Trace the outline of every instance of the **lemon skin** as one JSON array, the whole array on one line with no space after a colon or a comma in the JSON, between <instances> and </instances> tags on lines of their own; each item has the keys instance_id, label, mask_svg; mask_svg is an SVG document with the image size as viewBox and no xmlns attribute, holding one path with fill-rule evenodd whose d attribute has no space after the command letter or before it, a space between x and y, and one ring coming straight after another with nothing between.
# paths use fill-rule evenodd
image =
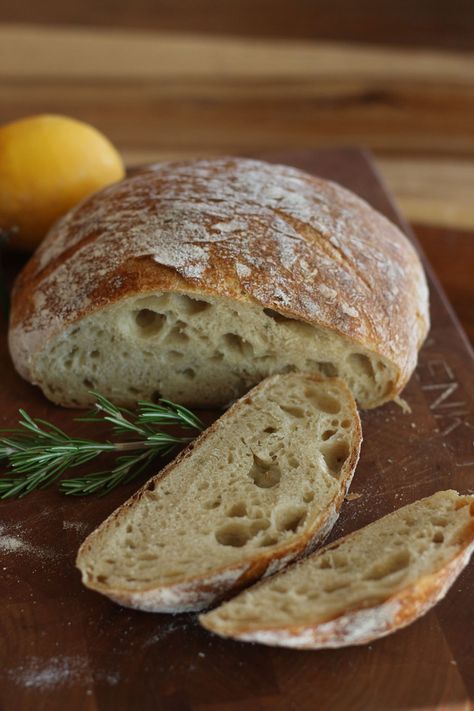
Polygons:
<instances>
[{"instance_id":1,"label":"lemon skin","mask_svg":"<svg viewBox=\"0 0 474 711\"><path fill-rule=\"evenodd\" d=\"M55 221L80 201L92 193L124 177L124 167L120 154L106 137L92 126L68 117L56 115L42 115L22 119L0 127L0 229L10 232L10 243L13 248L31 251L38 245Z\"/></svg>"}]
</instances>

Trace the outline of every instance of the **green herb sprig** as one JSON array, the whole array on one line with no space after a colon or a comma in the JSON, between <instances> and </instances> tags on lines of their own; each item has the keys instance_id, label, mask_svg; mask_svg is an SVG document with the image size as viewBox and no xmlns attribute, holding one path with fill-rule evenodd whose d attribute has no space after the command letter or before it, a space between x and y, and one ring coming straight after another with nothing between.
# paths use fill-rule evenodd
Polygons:
<instances>
[{"instance_id":1,"label":"green herb sprig","mask_svg":"<svg viewBox=\"0 0 474 711\"><path fill-rule=\"evenodd\" d=\"M191 441L193 436L176 436L159 428L170 426L177 426L184 430L202 431L204 426L200 419L186 408L163 399L156 403L140 401L136 412L116 406L99 393L93 392L96 402L93 410L87 416L76 419L82 422L106 422L112 425L112 436L122 440L108 439L104 442L72 437L56 426L44 420L31 417L28 413L21 409L18 429L0 430L0 459L7 462L10 476L0 476L0 499L24 496L34 491L51 485L70 469L78 467L106 453L118 456L114 468L61 480L59 488L64 494L79 496L97 493L104 494L121 484L127 483L138 477L152 460L159 456L163 456Z\"/></svg>"}]
</instances>

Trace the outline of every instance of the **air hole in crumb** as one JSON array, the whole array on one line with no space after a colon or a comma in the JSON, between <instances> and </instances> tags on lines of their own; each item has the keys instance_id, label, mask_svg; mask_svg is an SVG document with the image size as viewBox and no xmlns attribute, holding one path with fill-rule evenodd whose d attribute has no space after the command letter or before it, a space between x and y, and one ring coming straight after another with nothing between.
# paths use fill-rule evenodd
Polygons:
<instances>
[{"instance_id":1,"label":"air hole in crumb","mask_svg":"<svg viewBox=\"0 0 474 711\"><path fill-rule=\"evenodd\" d=\"M374 369L370 360L365 354L358 353L354 353L349 356L348 361L351 368L357 375L363 375L373 380L375 379Z\"/></svg>"},{"instance_id":2,"label":"air hole in crumb","mask_svg":"<svg viewBox=\"0 0 474 711\"><path fill-rule=\"evenodd\" d=\"M305 417L305 414L302 408L296 406L288 405L280 405L280 408L285 412L289 414L293 417L300 419Z\"/></svg>"},{"instance_id":3,"label":"air hole in crumb","mask_svg":"<svg viewBox=\"0 0 474 711\"><path fill-rule=\"evenodd\" d=\"M232 505L226 512L228 517L244 517L247 513L247 507L245 502L237 502Z\"/></svg>"},{"instance_id":4,"label":"air hole in crumb","mask_svg":"<svg viewBox=\"0 0 474 711\"><path fill-rule=\"evenodd\" d=\"M337 430L325 430L322 434L322 440L325 441L326 441L332 437L337 433Z\"/></svg>"},{"instance_id":5,"label":"air hole in crumb","mask_svg":"<svg viewBox=\"0 0 474 711\"><path fill-rule=\"evenodd\" d=\"M108 577L104 575L100 575L96 577L97 581L97 582L102 583L106 583L108 579Z\"/></svg>"},{"instance_id":6,"label":"air hole in crumb","mask_svg":"<svg viewBox=\"0 0 474 711\"><path fill-rule=\"evenodd\" d=\"M243 524L233 523L223 526L217 530L215 535L217 542L224 546L239 547L243 547L248 541L250 537L249 532Z\"/></svg>"},{"instance_id":7,"label":"air hole in crumb","mask_svg":"<svg viewBox=\"0 0 474 711\"><path fill-rule=\"evenodd\" d=\"M272 309L264 308L263 311L265 315L272 319L277 323L285 324L289 322L298 323L296 320L283 315Z\"/></svg>"},{"instance_id":8,"label":"air hole in crumb","mask_svg":"<svg viewBox=\"0 0 474 711\"><path fill-rule=\"evenodd\" d=\"M431 521L434 525L439 526L443 526L443 527L447 526L449 522L447 516L437 515L433 517L432 517Z\"/></svg>"},{"instance_id":9,"label":"air hole in crumb","mask_svg":"<svg viewBox=\"0 0 474 711\"><path fill-rule=\"evenodd\" d=\"M340 440L333 443L328 443L321 446L321 452L330 472L336 475L340 473L343 466L349 455L349 446L347 442L343 440Z\"/></svg>"},{"instance_id":10,"label":"air hole in crumb","mask_svg":"<svg viewBox=\"0 0 474 711\"><path fill-rule=\"evenodd\" d=\"M335 414L339 412L341 408L340 402L334 397L329 394L324 392L320 389L307 387L304 392L305 396L319 409L323 412L331 414Z\"/></svg>"},{"instance_id":11,"label":"air hole in crumb","mask_svg":"<svg viewBox=\"0 0 474 711\"><path fill-rule=\"evenodd\" d=\"M96 349L90 352L90 358L95 359L96 359L100 357L100 351Z\"/></svg>"},{"instance_id":12,"label":"air hole in crumb","mask_svg":"<svg viewBox=\"0 0 474 711\"><path fill-rule=\"evenodd\" d=\"M284 585L277 583L278 584L273 584L271 587L271 591L280 594L285 594L288 592L288 588Z\"/></svg>"},{"instance_id":13,"label":"air hole in crumb","mask_svg":"<svg viewBox=\"0 0 474 711\"><path fill-rule=\"evenodd\" d=\"M208 501L203 504L204 508L210 510L218 508L221 504L222 500L220 496L216 498Z\"/></svg>"},{"instance_id":14,"label":"air hole in crumb","mask_svg":"<svg viewBox=\"0 0 474 711\"><path fill-rule=\"evenodd\" d=\"M190 315L194 315L202 312L210 308L211 304L203 300L196 299L183 294L179 296L180 302L185 312Z\"/></svg>"},{"instance_id":15,"label":"air hole in crumb","mask_svg":"<svg viewBox=\"0 0 474 711\"><path fill-rule=\"evenodd\" d=\"M303 500L305 503L309 503L314 500L314 493L310 491L306 491L308 492L304 492L303 496Z\"/></svg>"},{"instance_id":16,"label":"air hole in crumb","mask_svg":"<svg viewBox=\"0 0 474 711\"><path fill-rule=\"evenodd\" d=\"M271 488L275 486L280 482L281 476L281 472L278 464L271 462L267 462L258 457L257 455L253 454L253 464L248 474L251 479L253 480L254 484L260 488Z\"/></svg>"},{"instance_id":17,"label":"air hole in crumb","mask_svg":"<svg viewBox=\"0 0 474 711\"><path fill-rule=\"evenodd\" d=\"M188 379L190 380L194 379L196 375L195 371L191 368L187 368L184 370L179 372Z\"/></svg>"},{"instance_id":18,"label":"air hole in crumb","mask_svg":"<svg viewBox=\"0 0 474 711\"><path fill-rule=\"evenodd\" d=\"M410 562L410 553L406 550L402 550L387 557L383 560L375 563L370 569L365 577L366 580L380 580L403 570L407 568Z\"/></svg>"},{"instance_id":19,"label":"air hole in crumb","mask_svg":"<svg viewBox=\"0 0 474 711\"><path fill-rule=\"evenodd\" d=\"M338 369L333 363L329 362L317 362L317 368L319 372L327 377L336 377L338 374Z\"/></svg>"},{"instance_id":20,"label":"air hole in crumb","mask_svg":"<svg viewBox=\"0 0 474 711\"><path fill-rule=\"evenodd\" d=\"M141 336L148 337L154 336L160 332L166 320L165 316L150 309L145 308L138 311L133 312L135 322L139 330Z\"/></svg>"},{"instance_id":21,"label":"air hole in crumb","mask_svg":"<svg viewBox=\"0 0 474 711\"><path fill-rule=\"evenodd\" d=\"M240 336L236 334L232 333L227 333L223 335L223 339L225 346L229 352L234 353L248 357L253 356L253 349L252 345Z\"/></svg>"},{"instance_id":22,"label":"air hole in crumb","mask_svg":"<svg viewBox=\"0 0 474 711\"><path fill-rule=\"evenodd\" d=\"M335 551L332 555L333 566L336 568L340 568L347 567L349 564L349 560L346 555L337 551Z\"/></svg>"},{"instance_id":23,"label":"air hole in crumb","mask_svg":"<svg viewBox=\"0 0 474 711\"><path fill-rule=\"evenodd\" d=\"M263 430L265 433L272 434L278 431L277 430L277 429L273 427L269 426Z\"/></svg>"},{"instance_id":24,"label":"air hole in crumb","mask_svg":"<svg viewBox=\"0 0 474 711\"><path fill-rule=\"evenodd\" d=\"M323 589L325 593L331 593L350 587L351 582L347 581L340 580L332 582L326 585Z\"/></svg>"},{"instance_id":25,"label":"air hole in crumb","mask_svg":"<svg viewBox=\"0 0 474 711\"><path fill-rule=\"evenodd\" d=\"M432 539L434 543L443 543L444 541L444 536L442 532L440 531L436 531Z\"/></svg>"},{"instance_id":26,"label":"air hole in crumb","mask_svg":"<svg viewBox=\"0 0 474 711\"><path fill-rule=\"evenodd\" d=\"M341 427L345 429L349 429L351 425L351 424L350 420L346 419L344 419L341 423Z\"/></svg>"},{"instance_id":27,"label":"air hole in crumb","mask_svg":"<svg viewBox=\"0 0 474 711\"><path fill-rule=\"evenodd\" d=\"M86 377L83 381L84 386L90 389L93 389L94 385L93 381L87 378Z\"/></svg>"},{"instance_id":28,"label":"air hole in crumb","mask_svg":"<svg viewBox=\"0 0 474 711\"><path fill-rule=\"evenodd\" d=\"M178 360L182 358L184 354L182 352L175 350L169 350L167 354L167 359L168 357L171 361L174 360Z\"/></svg>"},{"instance_id":29,"label":"air hole in crumb","mask_svg":"<svg viewBox=\"0 0 474 711\"><path fill-rule=\"evenodd\" d=\"M322 569L329 569L333 568L331 559L327 556L323 556L325 557L320 558L320 562L319 567Z\"/></svg>"},{"instance_id":30,"label":"air hole in crumb","mask_svg":"<svg viewBox=\"0 0 474 711\"><path fill-rule=\"evenodd\" d=\"M306 516L307 510L305 506L290 506L277 510L275 516L276 526L279 531L288 531L295 532L297 529L303 522Z\"/></svg>"},{"instance_id":31,"label":"air hole in crumb","mask_svg":"<svg viewBox=\"0 0 474 711\"><path fill-rule=\"evenodd\" d=\"M259 544L262 547L268 547L274 545L278 543L278 539L274 536L270 535L264 535Z\"/></svg>"}]
</instances>

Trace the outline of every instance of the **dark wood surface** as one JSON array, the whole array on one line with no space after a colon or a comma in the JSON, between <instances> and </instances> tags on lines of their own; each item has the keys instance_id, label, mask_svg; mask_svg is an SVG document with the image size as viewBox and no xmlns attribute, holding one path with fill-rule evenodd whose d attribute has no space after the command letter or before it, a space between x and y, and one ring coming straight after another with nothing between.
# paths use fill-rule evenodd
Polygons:
<instances>
[{"instance_id":1,"label":"dark wood surface","mask_svg":"<svg viewBox=\"0 0 474 711\"><path fill-rule=\"evenodd\" d=\"M9 0L0 0L0 16L3 22L35 22L43 24L70 24L213 33L232 35L266 37L287 37L359 42L380 45L444 47L457 50L474 48L474 16L471 0L430 0L426 2L414 2L410 0L360 0L356 3L351 0L294 0L290 3L286 0L160 0L119 0L96 2L89 0L42 0L41 4L25 1L14 3Z\"/></svg>"},{"instance_id":2,"label":"dark wood surface","mask_svg":"<svg viewBox=\"0 0 474 711\"><path fill-rule=\"evenodd\" d=\"M73 562L78 546L88 532L130 494L134 487L128 486L104 498L68 499L50 489L20 500L0 504L0 694L2 709L64 710L187 709L236 711L242 709L348 710L411 709L467 709L474 697L474 565L464 572L444 601L414 625L368 646L321 652L303 652L234 643L209 635L197 625L195 615L163 616L126 610L83 588ZM421 354L419 366L405 392L413 414L405 415L394 403L363 415L364 441L361 460L351 489L361 497L345 503L333 537L357 528L417 498L447 487L474 494L474 388L472 351L429 267L433 327ZM349 150L272 156L345 184L412 234L396 211L376 171L363 153ZM13 372L3 336L0 360L3 376L1 420L3 426L15 424L18 407L26 407L32 414L55 421L70 432L84 432L87 425L72 422L74 413L53 406Z\"/></svg>"}]
</instances>

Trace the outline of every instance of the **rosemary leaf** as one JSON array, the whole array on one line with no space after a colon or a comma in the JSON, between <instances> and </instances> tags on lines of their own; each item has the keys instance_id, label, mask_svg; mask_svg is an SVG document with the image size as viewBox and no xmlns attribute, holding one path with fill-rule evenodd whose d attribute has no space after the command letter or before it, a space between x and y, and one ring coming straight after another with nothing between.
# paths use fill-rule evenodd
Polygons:
<instances>
[{"instance_id":1,"label":"rosemary leaf","mask_svg":"<svg viewBox=\"0 0 474 711\"><path fill-rule=\"evenodd\" d=\"M185 407L163 400L157 403L140 402L137 413L115 405L102 395L94 392L95 407L88 416L76 419L82 422L105 422L112 426L112 437L120 436L126 438L119 441L110 438L102 442L72 437L58 427L44 420L32 417L23 409L19 410L19 428L0 431L0 461L7 461L9 472L4 476L0 476L0 498L4 499L24 496L35 490L49 486L69 470L83 465L105 454L116 455L116 465L110 469L62 480L58 488L65 494L78 496L96 493L103 494L121 484L128 483L141 474L148 464L158 457L167 455L176 448L191 441L192 437L175 435L158 428L173 425L185 430L193 429L200 431L205 427L200 419Z\"/></svg>"}]
</instances>

